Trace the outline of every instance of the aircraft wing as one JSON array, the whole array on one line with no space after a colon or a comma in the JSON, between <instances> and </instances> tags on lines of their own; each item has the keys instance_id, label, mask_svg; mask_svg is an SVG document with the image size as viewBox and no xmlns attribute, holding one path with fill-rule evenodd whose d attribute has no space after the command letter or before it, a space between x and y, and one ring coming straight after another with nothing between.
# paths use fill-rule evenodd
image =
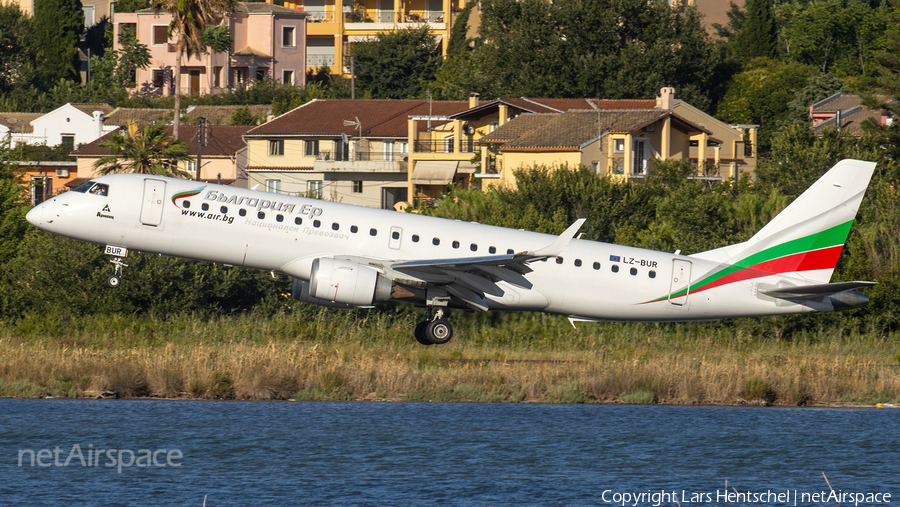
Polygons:
<instances>
[{"instance_id":1,"label":"aircraft wing","mask_svg":"<svg viewBox=\"0 0 900 507\"><path fill-rule=\"evenodd\" d=\"M552 242L544 247L512 254L443 259L430 259L401 261L383 264L386 269L413 277L430 285L441 285L453 296L472 308L486 310L483 301L485 294L500 297L505 293L496 283L502 281L524 289L531 289L532 285L523 275L532 271L528 263L547 258L558 256L569 243L586 219L579 219Z\"/></svg>"}]
</instances>

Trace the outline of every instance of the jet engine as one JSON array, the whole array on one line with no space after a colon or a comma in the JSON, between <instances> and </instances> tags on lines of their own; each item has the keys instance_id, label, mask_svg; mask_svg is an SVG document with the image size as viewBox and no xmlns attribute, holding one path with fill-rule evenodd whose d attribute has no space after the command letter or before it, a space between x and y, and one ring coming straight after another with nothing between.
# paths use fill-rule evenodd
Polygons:
<instances>
[{"instance_id":1,"label":"jet engine","mask_svg":"<svg viewBox=\"0 0 900 507\"><path fill-rule=\"evenodd\" d=\"M336 308L350 309L362 306L370 306L376 301L389 301L393 283L379 274L375 269L349 261L326 258L320 258L313 261L309 282L295 279L293 283L292 296L296 299L308 303Z\"/></svg>"}]
</instances>

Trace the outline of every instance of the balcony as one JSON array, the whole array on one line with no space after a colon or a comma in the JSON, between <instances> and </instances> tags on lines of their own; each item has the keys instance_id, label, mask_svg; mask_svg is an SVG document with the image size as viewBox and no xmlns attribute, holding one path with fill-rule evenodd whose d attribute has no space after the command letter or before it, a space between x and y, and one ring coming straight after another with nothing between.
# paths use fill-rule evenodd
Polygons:
<instances>
[{"instance_id":1,"label":"balcony","mask_svg":"<svg viewBox=\"0 0 900 507\"><path fill-rule=\"evenodd\" d=\"M447 28L443 11L411 10L404 12L391 11L365 10L360 9L355 11L343 13L346 30L362 30L373 31L410 28L415 28L427 23L432 30L441 30Z\"/></svg>"},{"instance_id":2,"label":"balcony","mask_svg":"<svg viewBox=\"0 0 900 507\"><path fill-rule=\"evenodd\" d=\"M393 173L406 174L408 166L405 155L398 153L385 153L381 151L356 151L348 153L343 153L327 151L320 151L313 166L315 171L340 172Z\"/></svg>"},{"instance_id":3,"label":"balcony","mask_svg":"<svg viewBox=\"0 0 900 507\"><path fill-rule=\"evenodd\" d=\"M415 141L414 146L414 152L419 153L454 153L454 144L452 140L443 140L439 141ZM473 140L464 140L461 144L460 153L475 153L476 149Z\"/></svg>"}]
</instances>

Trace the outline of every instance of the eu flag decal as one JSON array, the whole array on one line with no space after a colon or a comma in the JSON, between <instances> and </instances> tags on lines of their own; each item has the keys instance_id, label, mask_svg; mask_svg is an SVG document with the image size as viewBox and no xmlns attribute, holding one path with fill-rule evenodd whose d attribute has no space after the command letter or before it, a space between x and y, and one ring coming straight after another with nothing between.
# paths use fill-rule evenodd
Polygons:
<instances>
[{"instance_id":1,"label":"eu flag decal","mask_svg":"<svg viewBox=\"0 0 900 507\"><path fill-rule=\"evenodd\" d=\"M619 256L611 255L610 256L610 261L613 262L620 262L621 260Z\"/></svg>"}]
</instances>

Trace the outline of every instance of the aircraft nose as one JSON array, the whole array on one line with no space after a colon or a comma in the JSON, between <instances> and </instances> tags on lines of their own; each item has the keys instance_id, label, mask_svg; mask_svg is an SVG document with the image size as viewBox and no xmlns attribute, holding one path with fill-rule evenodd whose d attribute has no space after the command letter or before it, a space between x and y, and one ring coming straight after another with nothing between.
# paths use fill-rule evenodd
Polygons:
<instances>
[{"instance_id":1,"label":"aircraft nose","mask_svg":"<svg viewBox=\"0 0 900 507\"><path fill-rule=\"evenodd\" d=\"M44 211L44 207L45 206L41 205L36 206L26 214L26 220L33 225L37 227L40 227L42 223L42 219Z\"/></svg>"}]
</instances>

